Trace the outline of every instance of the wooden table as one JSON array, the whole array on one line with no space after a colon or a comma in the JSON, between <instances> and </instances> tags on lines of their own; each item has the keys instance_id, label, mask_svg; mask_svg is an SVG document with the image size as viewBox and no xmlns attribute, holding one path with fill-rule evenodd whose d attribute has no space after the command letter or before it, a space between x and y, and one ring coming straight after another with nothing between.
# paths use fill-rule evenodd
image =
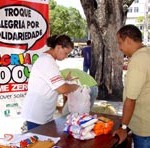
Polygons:
<instances>
[{"instance_id":1,"label":"wooden table","mask_svg":"<svg viewBox=\"0 0 150 148\"><path fill-rule=\"evenodd\" d=\"M29 131L30 132L38 134L47 135L45 136L59 137L61 138L59 142L55 145L62 147L63 148L109 148L116 147L118 140L116 137L112 137L112 133L106 135L102 135L98 136L93 139L81 141L81 140L76 139L69 135L63 132L64 126L66 119L66 117L64 116L61 117L56 119L46 124L40 126L36 128ZM120 123L120 117L116 116L108 115L104 115L104 116L109 118L113 120L115 124L113 129L112 132L119 127ZM117 146L121 148L125 147L128 148L132 147L131 146L131 143L129 144L128 140L126 140L123 145ZM98 114L99 117L102 114Z\"/></svg>"}]
</instances>

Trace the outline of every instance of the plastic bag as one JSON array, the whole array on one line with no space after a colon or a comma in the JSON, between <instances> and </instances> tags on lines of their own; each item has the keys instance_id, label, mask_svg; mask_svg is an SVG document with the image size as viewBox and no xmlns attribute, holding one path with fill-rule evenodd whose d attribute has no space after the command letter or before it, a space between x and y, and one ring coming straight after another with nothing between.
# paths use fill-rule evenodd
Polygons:
<instances>
[{"instance_id":1,"label":"plastic bag","mask_svg":"<svg viewBox=\"0 0 150 148\"><path fill-rule=\"evenodd\" d=\"M69 114L66 119L67 119L65 125L64 132L65 132L71 135L75 138L80 140L84 140L93 139L96 135L93 131L93 129L97 121L98 121L97 116L93 115L90 115L86 113L82 114L76 113L72 114Z\"/></svg>"},{"instance_id":2,"label":"plastic bag","mask_svg":"<svg viewBox=\"0 0 150 148\"><path fill-rule=\"evenodd\" d=\"M77 90L68 94L68 108L70 113L81 113L79 114L85 113L89 113L90 111L90 104L91 106L90 99L90 88L84 87L85 86L80 86Z\"/></svg>"}]
</instances>

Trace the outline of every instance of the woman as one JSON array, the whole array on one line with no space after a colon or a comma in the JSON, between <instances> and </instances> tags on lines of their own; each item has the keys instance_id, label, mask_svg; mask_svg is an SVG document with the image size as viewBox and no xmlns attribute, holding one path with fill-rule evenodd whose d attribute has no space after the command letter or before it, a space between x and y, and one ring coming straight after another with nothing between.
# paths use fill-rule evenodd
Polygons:
<instances>
[{"instance_id":1,"label":"woman","mask_svg":"<svg viewBox=\"0 0 150 148\"><path fill-rule=\"evenodd\" d=\"M58 36L53 36L48 38L47 41L47 46L51 48L50 49L41 55L33 65L28 84L28 91L26 97L25 97L23 106L22 113L23 118L27 121L27 126L28 130L29 130L38 126L46 123L52 120L56 108L57 100L59 94L66 94L76 90L79 86L75 84L67 84L60 74L59 68L56 62L56 60L61 60L65 59L72 50L73 48L73 43L69 37L65 35L60 35Z\"/></svg>"}]
</instances>

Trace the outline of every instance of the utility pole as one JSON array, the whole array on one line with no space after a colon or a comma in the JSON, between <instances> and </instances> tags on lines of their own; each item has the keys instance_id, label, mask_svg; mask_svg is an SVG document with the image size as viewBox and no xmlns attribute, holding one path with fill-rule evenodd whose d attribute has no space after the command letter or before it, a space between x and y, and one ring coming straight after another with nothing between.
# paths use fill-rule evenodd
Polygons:
<instances>
[{"instance_id":1,"label":"utility pole","mask_svg":"<svg viewBox=\"0 0 150 148\"><path fill-rule=\"evenodd\" d=\"M148 0L145 0L144 13L144 44L147 45L148 43Z\"/></svg>"}]
</instances>

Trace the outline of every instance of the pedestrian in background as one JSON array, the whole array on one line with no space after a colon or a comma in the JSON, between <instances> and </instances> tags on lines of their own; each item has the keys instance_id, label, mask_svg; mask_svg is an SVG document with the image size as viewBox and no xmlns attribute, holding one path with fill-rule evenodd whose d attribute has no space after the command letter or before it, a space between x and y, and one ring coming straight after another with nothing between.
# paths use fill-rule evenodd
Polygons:
<instances>
[{"instance_id":1,"label":"pedestrian in background","mask_svg":"<svg viewBox=\"0 0 150 148\"><path fill-rule=\"evenodd\" d=\"M76 90L79 86L75 84L68 84L61 75L59 68L56 62L56 60L62 61L62 60L66 58L73 48L73 43L69 37L65 35L60 35L56 36L57 35L50 37L47 39L47 46L51 48L45 52L37 59L32 68L28 84L28 89L27 93L25 97L22 111L22 115L23 117L26 121L28 130L29 130L38 126L46 123L52 120L53 119L53 115L56 109L57 101L59 93L60 94L66 94Z\"/></svg>"},{"instance_id":2,"label":"pedestrian in background","mask_svg":"<svg viewBox=\"0 0 150 148\"><path fill-rule=\"evenodd\" d=\"M87 42L87 46L83 48L82 49L82 55L84 59L83 60L83 71L86 72L90 72L91 62L91 40L88 40Z\"/></svg>"},{"instance_id":3,"label":"pedestrian in background","mask_svg":"<svg viewBox=\"0 0 150 148\"><path fill-rule=\"evenodd\" d=\"M125 83L123 95L124 104L123 106L122 125L118 130L114 132L114 136L116 134L120 137L119 143L121 143L126 139L127 135L128 127L132 130L133 135L134 147L137 148L150 148L150 114L149 116L150 110L150 48L146 46L143 45L142 40L142 34L141 32L136 26L132 25L126 25L121 28L117 33L117 38L119 46L119 48L126 56L130 58L128 65L127 73L125 77Z\"/></svg>"}]
</instances>

